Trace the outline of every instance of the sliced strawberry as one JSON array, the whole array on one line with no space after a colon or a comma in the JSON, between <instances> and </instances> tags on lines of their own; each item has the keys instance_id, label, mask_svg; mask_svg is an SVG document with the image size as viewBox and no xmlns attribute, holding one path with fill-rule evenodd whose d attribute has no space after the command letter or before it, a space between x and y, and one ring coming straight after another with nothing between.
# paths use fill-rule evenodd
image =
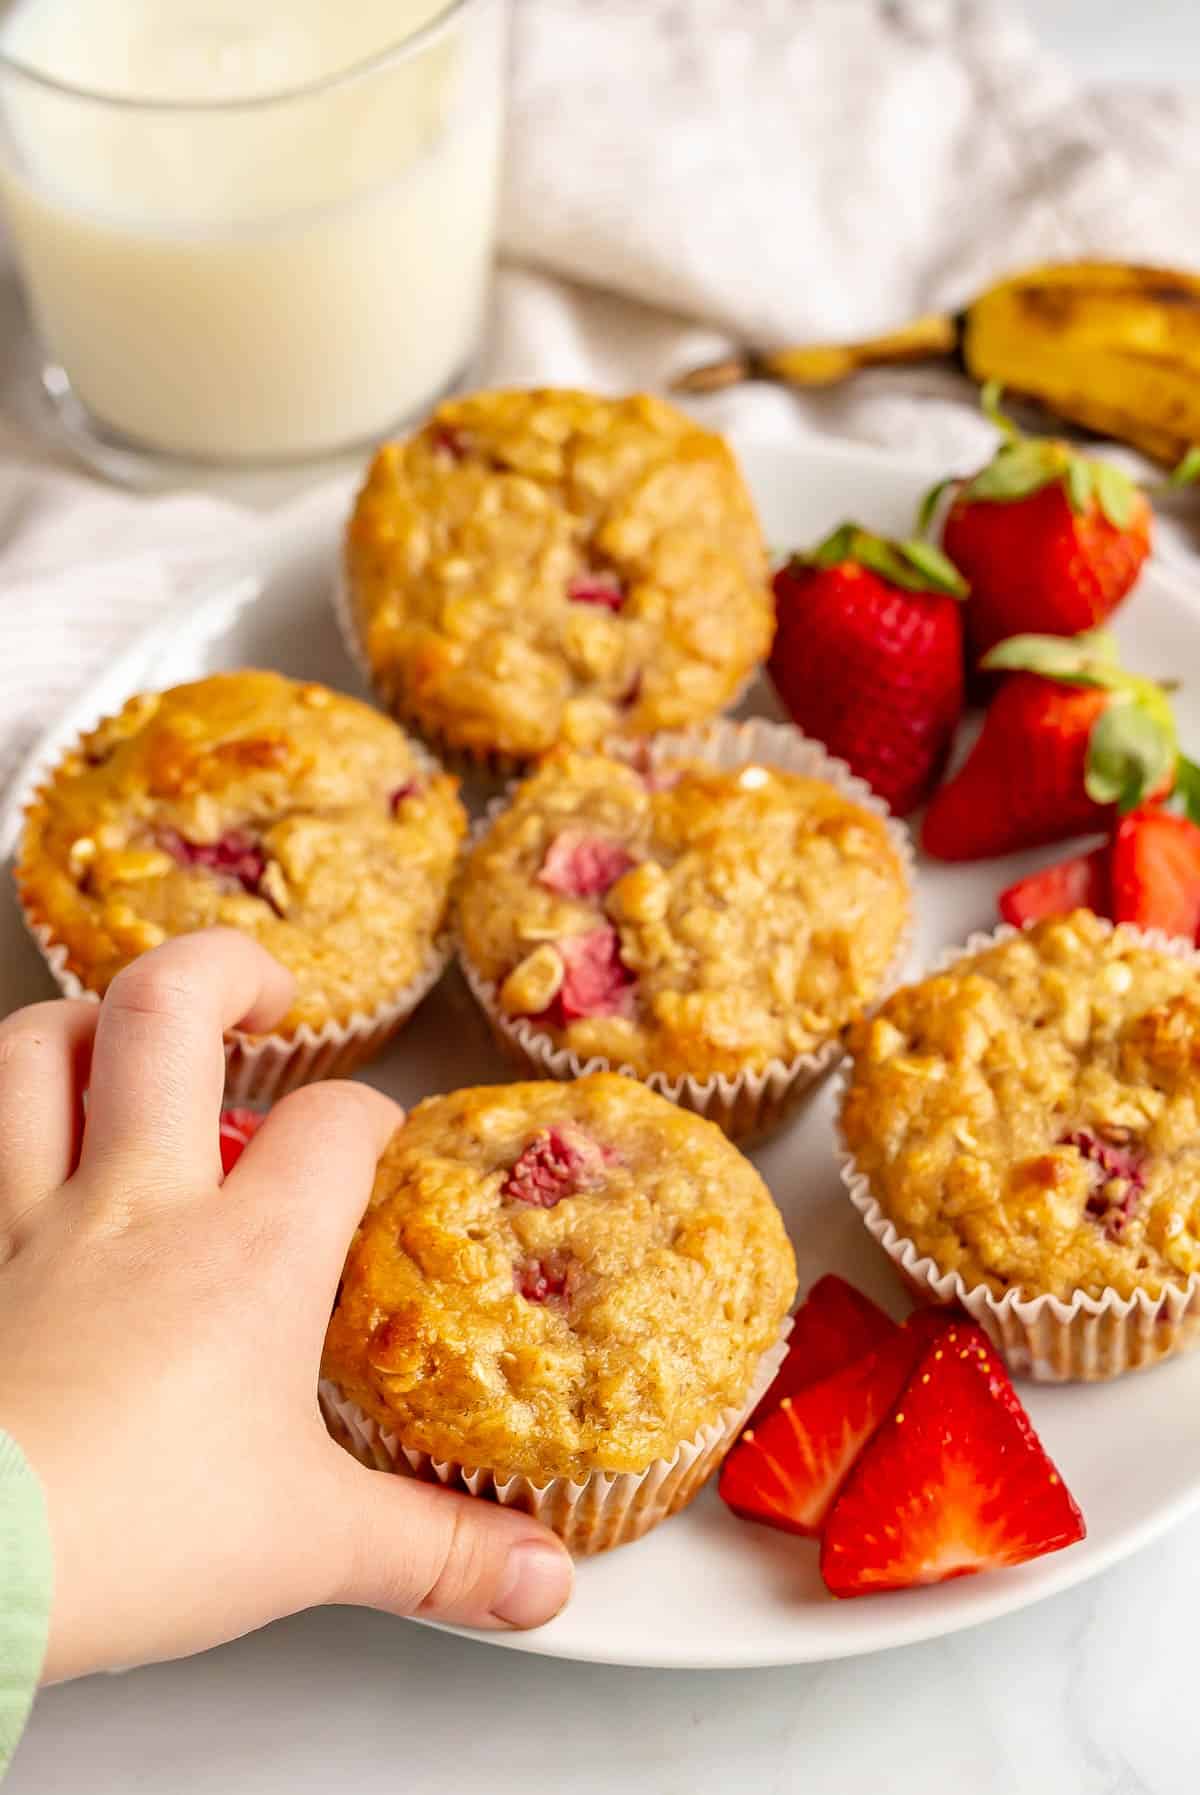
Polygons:
<instances>
[{"instance_id":1,"label":"sliced strawberry","mask_svg":"<svg viewBox=\"0 0 1200 1795\"><path fill-rule=\"evenodd\" d=\"M829 1515L821 1549L821 1574L834 1596L847 1597L926 1584L1020 1563L1070 1545L1085 1537L1083 1517L1041 1445L987 1336L976 1326L954 1320L928 1342L895 1409L863 1453Z\"/></svg>"},{"instance_id":2,"label":"sliced strawberry","mask_svg":"<svg viewBox=\"0 0 1200 1795\"><path fill-rule=\"evenodd\" d=\"M913 1335L896 1327L891 1339L839 1371L787 1397L759 1426L748 1429L726 1459L720 1475L719 1495L741 1517L807 1536L818 1535L838 1491L865 1446L892 1409L911 1373L921 1345Z\"/></svg>"},{"instance_id":3,"label":"sliced strawberry","mask_svg":"<svg viewBox=\"0 0 1200 1795\"><path fill-rule=\"evenodd\" d=\"M602 895L636 863L622 843L578 827L561 830L551 842L537 877L540 884L560 894L580 897Z\"/></svg>"},{"instance_id":4,"label":"sliced strawberry","mask_svg":"<svg viewBox=\"0 0 1200 1795\"><path fill-rule=\"evenodd\" d=\"M1150 806L1141 808L1122 818L1116 828L1112 849L1112 915L1116 922L1127 922L1196 940L1200 932L1200 828L1188 819Z\"/></svg>"},{"instance_id":5,"label":"sliced strawberry","mask_svg":"<svg viewBox=\"0 0 1200 1795\"><path fill-rule=\"evenodd\" d=\"M794 1318L786 1357L771 1386L751 1418L750 1425L755 1426L786 1397L824 1379L879 1347L899 1332L898 1326L875 1304L839 1276L826 1273L812 1287Z\"/></svg>"},{"instance_id":6,"label":"sliced strawberry","mask_svg":"<svg viewBox=\"0 0 1200 1795\"><path fill-rule=\"evenodd\" d=\"M222 1111L220 1119L219 1142L223 1173L227 1176L233 1170L246 1146L265 1120L265 1113L243 1108L227 1108Z\"/></svg>"},{"instance_id":7,"label":"sliced strawberry","mask_svg":"<svg viewBox=\"0 0 1200 1795\"><path fill-rule=\"evenodd\" d=\"M1065 915L1079 908L1087 908L1101 916L1109 915L1110 896L1108 847L1102 846L1085 855L1076 856L1042 869L1015 883L1000 894L997 907L1002 920L1019 927L1049 917Z\"/></svg>"}]
</instances>

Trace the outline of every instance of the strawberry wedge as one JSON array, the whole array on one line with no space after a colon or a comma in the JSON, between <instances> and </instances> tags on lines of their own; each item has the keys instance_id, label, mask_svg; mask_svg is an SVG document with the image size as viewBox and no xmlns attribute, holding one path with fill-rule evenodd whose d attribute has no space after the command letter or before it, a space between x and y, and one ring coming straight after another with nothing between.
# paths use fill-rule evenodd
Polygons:
<instances>
[{"instance_id":1,"label":"strawberry wedge","mask_svg":"<svg viewBox=\"0 0 1200 1795\"><path fill-rule=\"evenodd\" d=\"M822 1539L820 1570L830 1592L844 1598L934 1583L1024 1562L1074 1544L1086 1535L1082 1515L1037 1436L988 1337L975 1325L953 1320L929 1337L898 1404L867 1446L830 1511Z\"/></svg>"}]
</instances>

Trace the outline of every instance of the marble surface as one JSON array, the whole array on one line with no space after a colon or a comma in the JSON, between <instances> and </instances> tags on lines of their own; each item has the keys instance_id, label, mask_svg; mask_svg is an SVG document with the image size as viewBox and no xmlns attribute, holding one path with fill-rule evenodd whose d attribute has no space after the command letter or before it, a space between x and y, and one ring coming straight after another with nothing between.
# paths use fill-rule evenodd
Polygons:
<instances>
[{"instance_id":1,"label":"marble surface","mask_svg":"<svg viewBox=\"0 0 1200 1795\"><path fill-rule=\"evenodd\" d=\"M951 1639L841 1664L739 1673L646 1673L568 1664L505 1653L371 1614L337 1610L300 1617L200 1659L47 1691L6 1784L6 1795L326 1795L341 1789L434 1795L450 1787L488 1790L490 1795L744 1795L1049 1795L1182 1795L1195 1789L1198 1756L1193 1711L1195 1614L1200 1608L1200 1518L1102 1578L1023 1613Z\"/></svg>"},{"instance_id":2,"label":"marble surface","mask_svg":"<svg viewBox=\"0 0 1200 1795\"><path fill-rule=\"evenodd\" d=\"M1193 1712L1194 1615L1200 1610L1200 1518L1100 1579L1028 1611L945 1641L836 1665L732 1674L624 1672L505 1654L382 1617L340 1610L300 1617L200 1659L56 1689L44 1694L5 1787L6 1795L318 1795L342 1788L432 1794L449 1786L486 1788L490 1795L607 1795L622 1789L637 1795L783 1795L944 1795L1191 1795L1200 1758ZM1123 0L1026 0L1049 45L1092 78L1200 81L1200 18L1193 0L1158 0L1134 10Z\"/></svg>"}]
</instances>

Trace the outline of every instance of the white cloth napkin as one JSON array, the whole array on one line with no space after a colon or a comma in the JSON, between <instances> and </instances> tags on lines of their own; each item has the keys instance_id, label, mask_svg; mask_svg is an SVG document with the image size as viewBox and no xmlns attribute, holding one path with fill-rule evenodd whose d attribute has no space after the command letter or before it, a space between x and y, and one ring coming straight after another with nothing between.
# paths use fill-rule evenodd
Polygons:
<instances>
[{"instance_id":1,"label":"white cloth napkin","mask_svg":"<svg viewBox=\"0 0 1200 1795\"><path fill-rule=\"evenodd\" d=\"M1040 48L1022 14L994 0L515 0L511 123L501 229L503 264L479 382L572 382L614 391L657 385L735 339L798 340L870 332L929 308L963 302L1001 270L1055 256L1107 253L1200 264L1200 102L1173 93L1083 92ZM210 495L139 499L72 472L30 422L13 345L19 340L19 304L11 280L0 298L0 571L0 783L40 725L134 633L252 541L263 517ZM818 429L969 467L992 440L967 383L941 371L877 371L845 388L807 397L754 387L695 402L712 425L775 438Z\"/></svg>"}]
</instances>

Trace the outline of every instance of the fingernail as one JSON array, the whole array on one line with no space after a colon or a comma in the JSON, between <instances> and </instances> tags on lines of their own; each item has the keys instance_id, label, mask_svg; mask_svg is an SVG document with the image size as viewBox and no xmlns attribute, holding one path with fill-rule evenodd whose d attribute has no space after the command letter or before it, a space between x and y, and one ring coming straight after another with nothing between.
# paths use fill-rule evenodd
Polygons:
<instances>
[{"instance_id":1,"label":"fingernail","mask_svg":"<svg viewBox=\"0 0 1200 1795\"><path fill-rule=\"evenodd\" d=\"M516 1545L509 1553L506 1578L491 1611L496 1619L513 1628L526 1629L544 1624L560 1612L570 1597L573 1585L573 1566L566 1551L533 1539Z\"/></svg>"}]
</instances>

